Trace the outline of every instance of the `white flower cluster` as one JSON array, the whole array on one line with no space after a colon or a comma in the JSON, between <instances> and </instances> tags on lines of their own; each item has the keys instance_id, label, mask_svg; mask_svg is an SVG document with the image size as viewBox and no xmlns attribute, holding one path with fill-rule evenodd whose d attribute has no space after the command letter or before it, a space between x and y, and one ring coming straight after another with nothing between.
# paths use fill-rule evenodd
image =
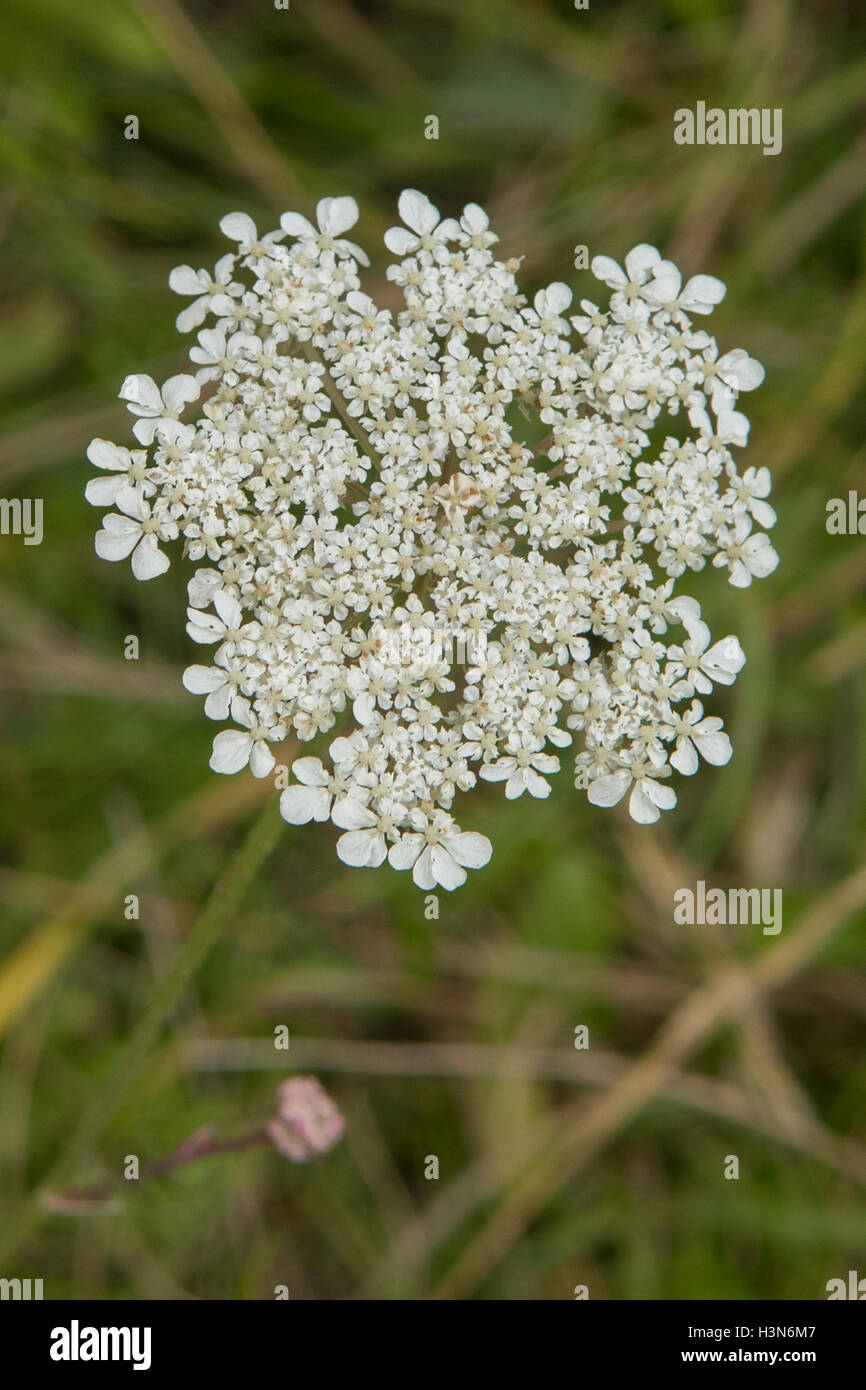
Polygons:
<instances>
[{"instance_id":1,"label":"white flower cluster","mask_svg":"<svg viewBox=\"0 0 866 1390\"><path fill-rule=\"evenodd\" d=\"M291 733L310 741L346 717L323 758L300 756L279 804L287 822L332 821L342 832L336 851L347 864L411 869L421 889L454 888L491 856L486 837L461 830L451 814L455 795L483 781L504 783L505 797L547 796L562 751L578 736L574 780L597 806L611 806L628 794L631 817L648 824L677 801L667 778L730 759L730 740L697 697L733 680L746 659L735 636L714 643L694 598L673 594L676 579L712 559L740 588L774 570L778 558L761 529L774 523L767 468L738 471L731 449L746 444L748 421L737 409L739 393L760 385L764 369L740 349L720 356L714 338L691 323L722 300L724 285L702 274L687 281L653 246L639 245L619 264L597 256L591 270L612 291L606 309L585 300L570 319L571 290L557 281L526 302L514 280L519 261L495 259L487 215L474 203L447 221L419 191L405 190L398 203L402 222L384 237L397 262L387 271L405 301L398 313L378 308L359 286L364 253L344 237L359 215L350 196L321 200L315 225L291 212L265 237L242 212L225 216L220 228L237 246L209 273L182 265L171 273L170 287L194 300L177 318L180 331L198 330L193 374L172 377L160 388L146 375L127 377L120 394L135 417L136 450L95 439L87 455L104 474L87 485L87 500L109 510L96 537L96 552L109 561L129 556L137 579L151 579L169 566L159 544L183 535L185 555L202 565L189 583L189 636L215 649L209 665L192 665L183 676L210 718L235 724L215 737L211 768L265 777L275 768L272 747ZM454 634L475 657L454 661ZM180 421L192 401L199 419Z\"/></svg>"}]
</instances>

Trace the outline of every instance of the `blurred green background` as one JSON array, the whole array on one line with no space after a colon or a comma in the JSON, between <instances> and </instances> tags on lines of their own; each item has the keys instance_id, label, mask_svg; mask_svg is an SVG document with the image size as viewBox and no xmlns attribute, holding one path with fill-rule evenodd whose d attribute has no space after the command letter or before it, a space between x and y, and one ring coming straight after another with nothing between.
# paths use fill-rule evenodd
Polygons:
<instances>
[{"instance_id":1,"label":"blurred green background","mask_svg":"<svg viewBox=\"0 0 866 1390\"><path fill-rule=\"evenodd\" d=\"M856 0L630 0L577 10L564 0L290 0L212 0L6 0L0 20L3 278L0 323L0 491L45 500L44 544L0 537L0 763L4 796L0 816L0 1275L43 1277L46 1297L262 1299L284 1284L293 1298L571 1299L580 1284L595 1298L823 1299L827 1279L866 1268L866 979L862 970L866 893L866 539L825 534L826 500L865 486L866 230L866 12ZM179 681L194 652L184 632L185 563L146 587L94 557L84 449L94 433L128 443L130 418L115 396L125 373L185 370L167 275L174 264L211 265L224 248L218 218L243 208L264 228L326 194L354 193L363 209L357 235L374 257L367 288L390 303L381 237L403 186L422 187L448 216L473 199L489 209L505 255L522 255L525 291L561 277L589 295L597 283L572 269L574 245L619 257L638 241L655 242L686 271L718 274L730 288L712 323L723 350L742 345L766 365L746 462L773 468L780 568L770 580L738 592L713 572L693 584L716 634L739 634L749 661L735 687L712 700L733 733L734 761L679 785L679 809L649 830L591 808L561 775L548 802L507 805L496 787L476 794L466 824L491 836L495 858L428 921L409 875L344 869L328 827L286 828L199 968L171 975L201 909L259 812L265 790L248 776L221 780L206 768L213 731ZM125 1154L157 1159L206 1122L226 1136L262 1121L279 1080L294 1070L318 1074L349 1118L342 1146L303 1168L266 1149L201 1161L122 1193L117 1203L58 1212L58 1192L118 1177ZM784 888L784 930L674 926L672 889L696 881ZM784 149L676 147L672 113L699 100L718 106L783 107ZM140 636L141 660L122 659L128 633ZM289 1053L272 1048L276 1025L290 1027ZM140 921L124 920L127 894L140 895ZM589 1051L572 1046L577 1025L589 1026ZM424 1179L425 1156L439 1156L439 1180ZM139 117L140 140L124 139L126 116ZM724 1179L727 1155L739 1157L739 1180ZM439 117L439 140L423 138L429 114Z\"/></svg>"}]
</instances>

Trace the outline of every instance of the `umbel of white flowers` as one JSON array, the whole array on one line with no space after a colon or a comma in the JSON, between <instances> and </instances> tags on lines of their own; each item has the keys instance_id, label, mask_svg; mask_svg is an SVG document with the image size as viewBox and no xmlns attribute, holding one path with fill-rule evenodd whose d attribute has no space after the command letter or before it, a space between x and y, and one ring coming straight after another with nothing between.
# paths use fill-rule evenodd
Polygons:
<instances>
[{"instance_id":1,"label":"umbel of white flowers","mask_svg":"<svg viewBox=\"0 0 866 1390\"><path fill-rule=\"evenodd\" d=\"M632 818L648 824L677 802L668 777L730 760L731 742L699 698L733 681L746 660L736 636L714 642L695 599L674 591L680 577L712 560L738 588L770 573L779 561L764 530L775 522L767 467L738 470L732 451L745 445L750 423L737 408L739 394L760 385L764 369L741 348L720 355L715 339L691 322L722 300L725 285L711 276L683 277L652 245L638 245L624 263L596 256L592 273L612 291L605 309L585 299L570 317L571 289L556 281L527 302L514 280L519 260L496 260L487 214L475 203L446 221L420 192L406 189L385 244L397 259L387 273L404 297L401 311L380 310L359 286L365 253L345 236L359 215L352 197L323 198L315 226L296 213L283 214L280 230L261 236L247 214L231 212L219 225L234 247L210 272L180 265L168 283L192 301L177 318L180 331L200 330L189 354L194 369L158 385L147 375L128 376L119 393L135 417L136 449L94 439L87 456L103 472L87 485L86 499L109 510L94 543L101 558L130 560L137 579L152 579L169 566L161 545L182 536L185 555L201 565L189 584L189 636L214 648L209 664L190 666L183 678L210 718L235 725L215 735L211 768L266 777L274 767L273 747L293 730L303 742L334 731L321 756L297 757L279 805L288 823L331 820L341 832L336 853L350 866L409 868L421 889L454 888L491 857L489 840L456 824L454 798L482 781L503 783L506 798L546 797L564 749L573 747L575 783L597 807L627 799ZM441 637L471 638L467 665Z\"/></svg>"}]
</instances>

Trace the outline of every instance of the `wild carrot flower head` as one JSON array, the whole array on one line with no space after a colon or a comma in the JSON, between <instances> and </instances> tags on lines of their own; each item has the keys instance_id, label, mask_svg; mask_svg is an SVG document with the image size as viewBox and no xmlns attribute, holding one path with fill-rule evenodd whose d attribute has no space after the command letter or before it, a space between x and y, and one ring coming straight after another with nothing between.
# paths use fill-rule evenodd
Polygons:
<instances>
[{"instance_id":1,"label":"wild carrot flower head","mask_svg":"<svg viewBox=\"0 0 866 1390\"><path fill-rule=\"evenodd\" d=\"M772 572L778 560L764 529L774 523L768 469L736 467L750 428L738 398L761 383L764 369L740 348L720 354L715 339L697 324L724 297L724 286L712 276L683 277L653 246L637 245L620 265L600 255L591 270L611 291L603 308L555 281L526 302L514 277L520 262L497 259L487 216L475 203L445 221L422 193L407 189L398 200L402 224L385 234L404 308L380 309L360 288L364 252L346 237L359 215L352 197L323 198L314 224L291 212L265 237L242 212L224 217L220 228L235 245L211 273L182 265L171 273L170 286L193 301L177 318L180 331L198 330L189 371L158 385L145 375L127 377L120 394L135 418L132 449L95 439L87 454L101 472L86 488L89 502L108 508L95 548L107 560L130 558L136 578L153 579L169 566L164 547L179 538L197 569L189 584L188 634L213 654L185 671L184 686L203 698L206 716L232 725L215 736L211 767L221 773L271 774L276 746L289 734L322 744L318 756L299 756L280 805L288 823L330 820L341 832L336 851L347 864L411 869L421 889L454 888L490 858L490 842L455 821L454 801L481 781L501 783L507 798L547 796L562 757L572 757L575 783L599 807L627 798L633 819L652 823L677 800L669 779L732 756L721 719L703 711L714 684L731 684L746 660L736 636L713 640L695 599L678 590L679 581L711 560L739 588Z\"/></svg>"}]
</instances>

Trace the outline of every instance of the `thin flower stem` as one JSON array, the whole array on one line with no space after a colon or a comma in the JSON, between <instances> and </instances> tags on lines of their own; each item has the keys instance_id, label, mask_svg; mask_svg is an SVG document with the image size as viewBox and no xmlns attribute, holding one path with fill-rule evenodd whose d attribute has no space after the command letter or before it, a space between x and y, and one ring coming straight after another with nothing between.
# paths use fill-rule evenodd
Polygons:
<instances>
[{"instance_id":1,"label":"thin flower stem","mask_svg":"<svg viewBox=\"0 0 866 1390\"><path fill-rule=\"evenodd\" d=\"M329 365L320 351L308 339L298 343L308 360L323 366L325 370L323 384L337 413L345 426L355 439L361 449L373 464L377 472L380 460L364 429L347 411L342 397L331 374Z\"/></svg>"},{"instance_id":2,"label":"thin flower stem","mask_svg":"<svg viewBox=\"0 0 866 1390\"><path fill-rule=\"evenodd\" d=\"M270 797L227 870L215 884L208 901L165 975L157 983L147 1007L118 1055L107 1079L87 1109L74 1133L60 1166L64 1172L89 1155L144 1068L165 1022L176 1006L187 986L215 945L227 920L243 899L253 879L275 846L283 824L279 815L277 798Z\"/></svg>"},{"instance_id":3,"label":"thin flower stem","mask_svg":"<svg viewBox=\"0 0 866 1390\"><path fill-rule=\"evenodd\" d=\"M175 1150L143 1167L135 1180L136 1184L156 1178L204 1158L243 1151L269 1142L268 1130L263 1126L245 1134L220 1140L213 1137L210 1125L192 1135ZM41 1193L42 1204L50 1210L71 1211L78 1207L105 1203L116 1197L126 1185L121 1179L90 1187L57 1192L43 1189Z\"/></svg>"},{"instance_id":4,"label":"thin flower stem","mask_svg":"<svg viewBox=\"0 0 866 1390\"><path fill-rule=\"evenodd\" d=\"M543 439L533 446L532 451L535 459L546 455L548 447L554 438L554 431L549 431Z\"/></svg>"}]
</instances>

